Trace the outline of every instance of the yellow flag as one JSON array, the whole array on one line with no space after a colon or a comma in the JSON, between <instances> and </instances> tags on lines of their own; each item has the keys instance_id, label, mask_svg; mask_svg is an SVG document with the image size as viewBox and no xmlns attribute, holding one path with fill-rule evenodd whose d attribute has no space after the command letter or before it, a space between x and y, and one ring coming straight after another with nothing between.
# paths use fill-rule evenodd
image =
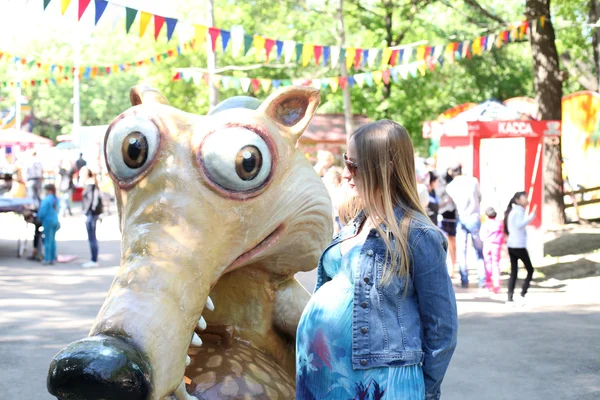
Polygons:
<instances>
[{"instance_id":1,"label":"yellow flag","mask_svg":"<svg viewBox=\"0 0 600 400\"><path fill-rule=\"evenodd\" d=\"M302 53L302 66L306 67L309 63L313 55L314 49L314 45L310 44L303 44Z\"/></svg>"},{"instance_id":2,"label":"yellow flag","mask_svg":"<svg viewBox=\"0 0 600 400\"><path fill-rule=\"evenodd\" d=\"M195 33L195 38L196 46L200 46L206 41L207 31L207 27L202 25L194 25Z\"/></svg>"},{"instance_id":3,"label":"yellow flag","mask_svg":"<svg viewBox=\"0 0 600 400\"><path fill-rule=\"evenodd\" d=\"M473 47L473 55L477 55L481 54L481 43L480 38L476 38L473 42L472 49Z\"/></svg>"},{"instance_id":4,"label":"yellow flag","mask_svg":"<svg viewBox=\"0 0 600 400\"><path fill-rule=\"evenodd\" d=\"M382 71L373 71L372 74L373 80L378 86L381 84L382 80Z\"/></svg>"},{"instance_id":5,"label":"yellow flag","mask_svg":"<svg viewBox=\"0 0 600 400\"><path fill-rule=\"evenodd\" d=\"M265 45L266 39L263 37L255 34L254 39L254 46L256 53L256 59L258 62L260 57L264 52Z\"/></svg>"},{"instance_id":6,"label":"yellow flag","mask_svg":"<svg viewBox=\"0 0 600 400\"><path fill-rule=\"evenodd\" d=\"M382 68L387 68L388 64L389 64L392 53L392 49L388 48L385 48L382 53Z\"/></svg>"},{"instance_id":7,"label":"yellow flag","mask_svg":"<svg viewBox=\"0 0 600 400\"><path fill-rule=\"evenodd\" d=\"M427 69L427 67L425 63L423 61L418 67L418 69L422 76L425 76Z\"/></svg>"},{"instance_id":8,"label":"yellow flag","mask_svg":"<svg viewBox=\"0 0 600 400\"><path fill-rule=\"evenodd\" d=\"M356 53L356 49L354 48L346 48L346 68L349 69L350 69L354 62L354 60ZM336 79L336 84L338 83Z\"/></svg>"},{"instance_id":9,"label":"yellow flag","mask_svg":"<svg viewBox=\"0 0 600 400\"><path fill-rule=\"evenodd\" d=\"M270 79L260 79L260 83L262 88L264 92L268 92L271 86L272 80Z\"/></svg>"},{"instance_id":10,"label":"yellow flag","mask_svg":"<svg viewBox=\"0 0 600 400\"><path fill-rule=\"evenodd\" d=\"M144 37L143 36L149 23L152 18L152 14L145 12L141 11L140 18L140 37Z\"/></svg>"},{"instance_id":11,"label":"yellow flag","mask_svg":"<svg viewBox=\"0 0 600 400\"><path fill-rule=\"evenodd\" d=\"M338 78L330 78L329 81L330 86L332 90L335 93L337 91L339 84Z\"/></svg>"},{"instance_id":12,"label":"yellow flag","mask_svg":"<svg viewBox=\"0 0 600 400\"><path fill-rule=\"evenodd\" d=\"M545 22L545 16L541 16L540 19L540 23L542 28L544 28Z\"/></svg>"},{"instance_id":13,"label":"yellow flag","mask_svg":"<svg viewBox=\"0 0 600 400\"><path fill-rule=\"evenodd\" d=\"M71 0L61 0L61 9L62 15L64 15L69 5Z\"/></svg>"},{"instance_id":14,"label":"yellow flag","mask_svg":"<svg viewBox=\"0 0 600 400\"><path fill-rule=\"evenodd\" d=\"M422 60L424 59L425 51L426 50L425 46L418 46L416 49L416 60Z\"/></svg>"}]
</instances>

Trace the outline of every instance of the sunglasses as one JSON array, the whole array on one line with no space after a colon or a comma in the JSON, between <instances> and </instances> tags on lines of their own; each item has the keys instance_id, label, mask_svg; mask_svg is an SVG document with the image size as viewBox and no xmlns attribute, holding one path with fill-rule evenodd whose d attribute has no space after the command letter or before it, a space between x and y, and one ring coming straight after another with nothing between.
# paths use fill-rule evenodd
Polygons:
<instances>
[{"instance_id":1,"label":"sunglasses","mask_svg":"<svg viewBox=\"0 0 600 400\"><path fill-rule=\"evenodd\" d=\"M354 161L353 161L348 158L346 153L343 153L343 158L344 162L350 173L354 176L357 174L358 168L358 164Z\"/></svg>"}]
</instances>

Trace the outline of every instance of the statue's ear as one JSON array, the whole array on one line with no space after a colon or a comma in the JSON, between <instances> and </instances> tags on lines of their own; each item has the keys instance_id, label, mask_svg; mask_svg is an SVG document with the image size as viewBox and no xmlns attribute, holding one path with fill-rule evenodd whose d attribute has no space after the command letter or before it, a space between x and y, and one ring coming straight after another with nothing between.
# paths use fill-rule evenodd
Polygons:
<instances>
[{"instance_id":1,"label":"statue's ear","mask_svg":"<svg viewBox=\"0 0 600 400\"><path fill-rule=\"evenodd\" d=\"M167 105L169 104L167 100L159 91L148 86L142 85L138 85L130 88L130 99L132 106L136 106L145 103L158 103Z\"/></svg>"},{"instance_id":2,"label":"statue's ear","mask_svg":"<svg viewBox=\"0 0 600 400\"><path fill-rule=\"evenodd\" d=\"M278 90L269 96L261 105L257 110L263 113L282 127L282 129L288 132L297 140L307 127L317 108L320 102L320 91L310 87L290 86Z\"/></svg>"}]
</instances>

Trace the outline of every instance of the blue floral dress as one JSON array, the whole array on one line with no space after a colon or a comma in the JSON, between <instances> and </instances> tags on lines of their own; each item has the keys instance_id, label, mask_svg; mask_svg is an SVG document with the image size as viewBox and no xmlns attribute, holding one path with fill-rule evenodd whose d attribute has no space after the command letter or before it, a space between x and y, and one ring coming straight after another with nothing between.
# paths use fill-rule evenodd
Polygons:
<instances>
[{"instance_id":1,"label":"blue floral dress","mask_svg":"<svg viewBox=\"0 0 600 400\"><path fill-rule=\"evenodd\" d=\"M325 271L333 279L325 284L315 293L302 314L298 329L296 350L297 372L297 386L296 399L301 400L354 400L421 400L425 398L425 388L421 365L398 367L382 367L360 370L352 370L352 323L354 288L354 271L357 271L360 252L362 245L357 245L342 257L340 243L327 251L323 260Z\"/></svg>"}]
</instances>

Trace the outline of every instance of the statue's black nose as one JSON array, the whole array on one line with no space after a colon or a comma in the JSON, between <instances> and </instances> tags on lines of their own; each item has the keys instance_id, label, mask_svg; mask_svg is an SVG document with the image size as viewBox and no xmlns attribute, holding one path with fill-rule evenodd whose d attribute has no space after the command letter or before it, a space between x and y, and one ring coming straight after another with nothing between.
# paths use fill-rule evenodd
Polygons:
<instances>
[{"instance_id":1,"label":"statue's black nose","mask_svg":"<svg viewBox=\"0 0 600 400\"><path fill-rule=\"evenodd\" d=\"M150 384L150 370L147 363L139 350L124 338L100 335L91 337L72 343L55 356L50 365L47 381L48 391L59 399L64 400L147 400Z\"/></svg>"}]
</instances>

